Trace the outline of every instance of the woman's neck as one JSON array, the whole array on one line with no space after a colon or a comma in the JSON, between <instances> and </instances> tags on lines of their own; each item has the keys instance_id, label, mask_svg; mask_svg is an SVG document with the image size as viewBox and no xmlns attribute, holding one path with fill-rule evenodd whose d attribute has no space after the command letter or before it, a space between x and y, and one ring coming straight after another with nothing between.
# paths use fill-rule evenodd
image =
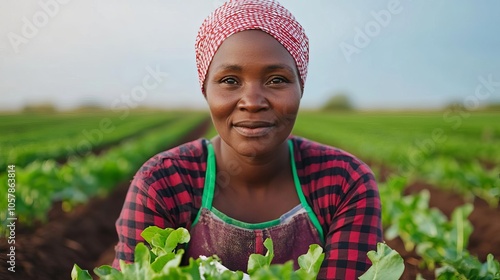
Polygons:
<instances>
[{"instance_id":1,"label":"woman's neck","mask_svg":"<svg viewBox=\"0 0 500 280\"><path fill-rule=\"evenodd\" d=\"M231 186L236 186L244 188L260 188L272 185L273 182L291 174L289 149L287 141L285 141L270 153L266 154L251 156L251 157L238 154L233 148L225 143L220 137L216 137L212 142L213 143L217 161L217 172L218 184L225 184Z\"/></svg>"}]
</instances>

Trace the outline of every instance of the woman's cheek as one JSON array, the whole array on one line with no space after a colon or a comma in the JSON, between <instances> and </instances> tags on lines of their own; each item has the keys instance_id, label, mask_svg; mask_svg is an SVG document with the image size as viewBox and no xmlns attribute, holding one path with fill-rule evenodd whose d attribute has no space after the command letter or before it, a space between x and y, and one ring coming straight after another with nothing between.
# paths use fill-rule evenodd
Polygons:
<instances>
[{"instance_id":1,"label":"woman's cheek","mask_svg":"<svg viewBox=\"0 0 500 280\"><path fill-rule=\"evenodd\" d=\"M210 101L209 104L209 108L213 115L220 116L224 116L230 114L232 111L232 107L230 100L226 100L225 98L214 98L216 99Z\"/></svg>"}]
</instances>

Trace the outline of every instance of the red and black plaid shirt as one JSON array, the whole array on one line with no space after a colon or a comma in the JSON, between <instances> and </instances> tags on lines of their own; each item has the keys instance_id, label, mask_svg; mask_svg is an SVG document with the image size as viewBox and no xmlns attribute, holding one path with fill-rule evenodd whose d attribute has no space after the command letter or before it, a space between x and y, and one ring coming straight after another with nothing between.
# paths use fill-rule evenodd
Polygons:
<instances>
[{"instance_id":1,"label":"red and black plaid shirt","mask_svg":"<svg viewBox=\"0 0 500 280\"><path fill-rule=\"evenodd\" d=\"M318 279L356 279L370 267L371 263L365 253L376 248L376 243L382 241L381 208L378 190L373 174L367 166L349 153L298 137L291 137L294 145L294 156L298 175L307 201L315 213L323 229L326 243L324 247L326 255ZM162 228L173 228L184 227L189 230L200 208L207 164L207 139L199 139L161 153L148 160L136 174L128 192L122 211L116 225L119 241L116 247L116 255L113 266L118 268L118 259L133 261L133 254L136 243L144 241L139 233L152 224Z\"/></svg>"}]
</instances>

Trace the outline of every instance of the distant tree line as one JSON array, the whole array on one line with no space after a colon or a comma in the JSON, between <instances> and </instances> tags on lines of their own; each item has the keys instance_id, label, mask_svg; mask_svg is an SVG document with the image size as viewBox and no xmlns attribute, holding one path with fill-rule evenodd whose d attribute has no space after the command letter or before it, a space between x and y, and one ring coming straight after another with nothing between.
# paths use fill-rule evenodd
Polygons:
<instances>
[{"instance_id":1,"label":"distant tree line","mask_svg":"<svg viewBox=\"0 0 500 280\"><path fill-rule=\"evenodd\" d=\"M330 96L326 101L324 105L320 108L324 111L350 111L354 110L354 107L347 93L341 92L337 93L335 93Z\"/></svg>"}]
</instances>

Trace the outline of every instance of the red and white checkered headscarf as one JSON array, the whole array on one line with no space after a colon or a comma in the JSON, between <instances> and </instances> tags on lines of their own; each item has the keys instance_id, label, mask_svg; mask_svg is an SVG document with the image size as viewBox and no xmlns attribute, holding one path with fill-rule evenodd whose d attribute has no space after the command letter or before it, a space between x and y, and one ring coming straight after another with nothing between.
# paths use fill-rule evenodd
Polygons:
<instances>
[{"instance_id":1,"label":"red and white checkered headscarf","mask_svg":"<svg viewBox=\"0 0 500 280\"><path fill-rule=\"evenodd\" d=\"M196 55L196 61L198 70L199 80L202 92L204 93L204 83L209 66L216 52L224 40L233 34L246 30L252 30L259 29L271 35L285 47L294 59L300 76L301 86L303 88L306 80L309 57L309 41L302 26L298 23L293 15L284 7L274 0L230 0L214 11L209 17L205 19L199 30L195 45Z\"/></svg>"}]
</instances>

